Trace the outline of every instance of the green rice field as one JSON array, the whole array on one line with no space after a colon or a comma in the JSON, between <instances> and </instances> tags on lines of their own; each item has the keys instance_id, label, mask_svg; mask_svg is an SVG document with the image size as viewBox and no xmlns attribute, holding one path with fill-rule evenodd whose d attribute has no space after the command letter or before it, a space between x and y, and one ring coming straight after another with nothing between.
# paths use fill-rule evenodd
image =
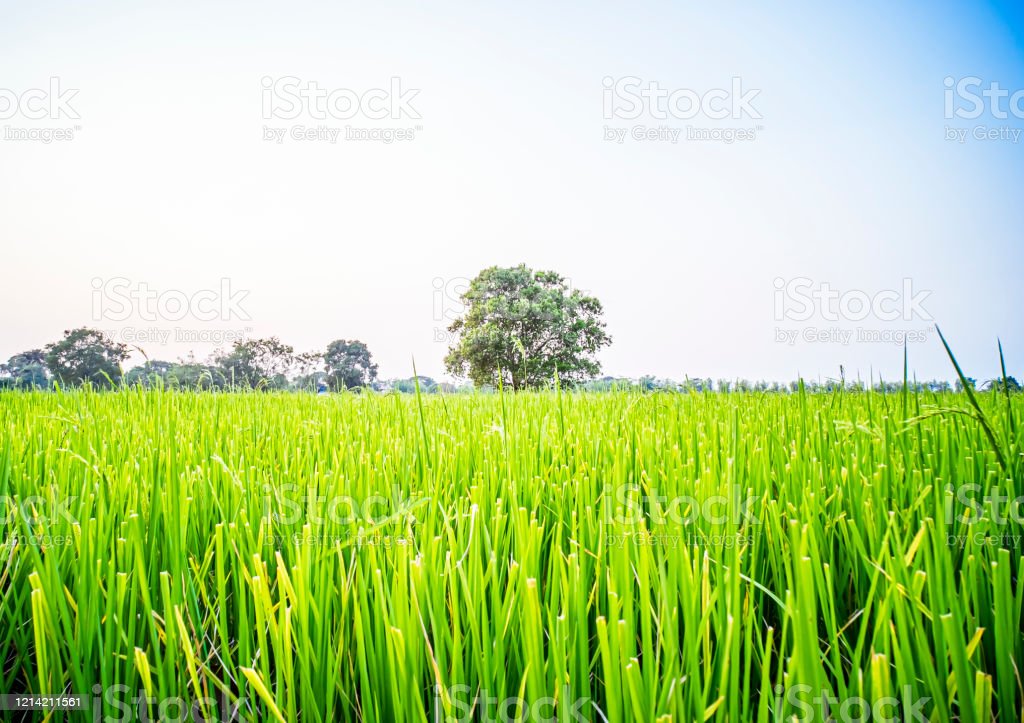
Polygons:
<instances>
[{"instance_id":1,"label":"green rice field","mask_svg":"<svg viewBox=\"0 0 1024 723\"><path fill-rule=\"evenodd\" d=\"M1024 720L1022 606L1024 397L977 391L975 401L962 393L515 393L437 395L206 393L126 389L120 391L12 392L0 394L0 686L3 693L80 697L80 710L64 711L58 698L40 720L217 720L418 722L478 720L647 721L915 720L979 722Z\"/></svg>"}]
</instances>

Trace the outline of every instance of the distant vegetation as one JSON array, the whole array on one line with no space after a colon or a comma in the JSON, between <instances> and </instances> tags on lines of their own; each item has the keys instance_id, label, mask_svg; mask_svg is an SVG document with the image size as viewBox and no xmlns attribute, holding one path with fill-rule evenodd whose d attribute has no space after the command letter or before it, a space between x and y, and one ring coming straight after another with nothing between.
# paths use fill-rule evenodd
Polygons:
<instances>
[{"instance_id":1,"label":"distant vegetation","mask_svg":"<svg viewBox=\"0 0 1024 723\"><path fill-rule=\"evenodd\" d=\"M18 388L75 387L87 384L95 388L108 388L121 385L188 389L193 390L224 389L308 390L325 388L336 390L370 387L376 382L377 368L365 343L340 339L330 343L325 352L299 353L276 337L252 339L236 342L230 350L218 352L202 363L191 357L177 361L148 360L124 373L121 366L129 354L128 346L111 339L101 331L85 327L65 332L63 339L38 349L17 354L0 366L0 388Z\"/></svg>"},{"instance_id":2,"label":"distant vegetation","mask_svg":"<svg viewBox=\"0 0 1024 723\"><path fill-rule=\"evenodd\" d=\"M236 342L230 351L217 352L204 362L191 357L177 361L149 360L124 372L121 365L128 357L128 347L91 328L81 328L65 332L64 338L45 347L16 354L0 366L0 389L71 388L86 385L100 389L122 386L136 386L194 390L231 390L332 391L370 389L380 392L415 393L418 378L420 394L496 391L494 384L449 383L426 376L388 379L378 379L378 369L367 346L362 341L338 339L330 343L324 352L299 353L276 337ZM796 393L802 383L807 392L862 391L900 392L904 387L902 381L873 381L835 379L777 382L683 377L682 381L646 375L637 379L611 376L589 379L567 379L558 374L558 384L588 391ZM1019 392L1022 388L1013 376L981 382L966 376L965 382L974 389ZM936 392L963 391L964 383L941 380L909 382L910 390ZM534 378L528 386L535 388L555 386L555 375L548 379Z\"/></svg>"},{"instance_id":3,"label":"distant vegetation","mask_svg":"<svg viewBox=\"0 0 1024 723\"><path fill-rule=\"evenodd\" d=\"M846 380L841 367L839 378L786 383L685 377L683 381L645 376L635 379L599 375L601 368L595 354L612 342L605 330L601 301L570 287L566 279L554 271L535 271L521 264L512 268L490 267L480 272L461 296L466 312L448 327L454 338L445 360L447 372L466 381L458 386L423 376L387 380L378 378L378 368L365 342L340 338L329 343L325 350L299 353L276 337L245 339L201 362L192 356L176 361L150 360L123 372L131 348L96 329L83 327L68 331L56 342L14 355L0 367L0 389L140 386L192 390L245 390L339 391L368 389L409 393L424 393L536 389L556 386L590 391L633 390L640 391L793 393L802 385L806 391L898 391L906 387L930 392L962 391L965 384L977 389L976 380L964 376L952 385L945 381L912 382ZM980 388L1017 393L1022 388L1013 376L983 382Z\"/></svg>"}]
</instances>

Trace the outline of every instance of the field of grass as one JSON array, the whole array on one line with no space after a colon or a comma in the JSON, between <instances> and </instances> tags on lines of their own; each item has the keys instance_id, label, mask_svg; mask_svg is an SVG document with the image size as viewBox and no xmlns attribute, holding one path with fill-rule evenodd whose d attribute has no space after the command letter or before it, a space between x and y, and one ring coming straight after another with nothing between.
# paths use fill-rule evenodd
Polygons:
<instances>
[{"instance_id":1,"label":"field of grass","mask_svg":"<svg viewBox=\"0 0 1024 723\"><path fill-rule=\"evenodd\" d=\"M443 397L127 391L0 393L0 692L88 695L88 710L50 719L175 720L178 699L214 720L236 706L239 719L313 722L475 720L731 721L834 718L868 720L1000 721L1024 721L1021 516L1024 398L977 394L987 430L965 394L501 394Z\"/></svg>"}]
</instances>

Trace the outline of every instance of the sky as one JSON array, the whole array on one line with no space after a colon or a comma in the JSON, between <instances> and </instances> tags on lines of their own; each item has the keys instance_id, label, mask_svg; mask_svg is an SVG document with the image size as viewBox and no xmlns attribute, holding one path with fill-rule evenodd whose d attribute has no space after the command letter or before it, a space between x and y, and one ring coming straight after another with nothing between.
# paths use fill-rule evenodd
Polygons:
<instances>
[{"instance_id":1,"label":"sky","mask_svg":"<svg viewBox=\"0 0 1024 723\"><path fill-rule=\"evenodd\" d=\"M554 270L602 302L612 344L599 356L605 375L758 379L833 378L902 378L904 339L911 369L921 379L954 377L934 327L939 324L968 375L987 380L998 373L997 339L1001 339L1011 375L1024 372L1023 269L1024 92L1024 13L1017 2L759 3L456 2L442 3L99 2L4 3L0 48L0 359L57 340L67 328L96 326L152 359L205 358L239 338L277 336L300 351L321 350L338 337L366 341L384 378L425 374L443 379L449 324L462 310L458 291L484 267L517 265Z\"/></svg>"}]
</instances>

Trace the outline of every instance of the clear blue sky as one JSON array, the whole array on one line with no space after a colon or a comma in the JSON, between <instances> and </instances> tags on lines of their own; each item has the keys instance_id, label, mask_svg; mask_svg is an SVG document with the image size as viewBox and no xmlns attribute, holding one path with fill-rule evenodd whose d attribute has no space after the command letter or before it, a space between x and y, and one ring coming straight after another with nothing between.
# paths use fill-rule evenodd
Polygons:
<instances>
[{"instance_id":1,"label":"clear blue sky","mask_svg":"<svg viewBox=\"0 0 1024 723\"><path fill-rule=\"evenodd\" d=\"M520 263L557 270L604 301L613 344L601 357L607 374L779 379L877 373L896 379L902 372L901 333L919 378L952 376L931 324L940 323L969 373L985 379L997 372L996 337L1002 338L1012 372L1024 369L1022 190L1024 110L1004 112L1024 83L1024 21L1020 3L581 3L205 3L9 3L0 26L0 264L0 358L50 342L75 325L99 326L140 345L151 358L204 357L232 334L276 335L303 351L340 337L366 340L386 376L408 376L413 355L421 372L442 377L446 316L459 310L450 294L485 265ZM248 319L148 316L138 301L122 319L118 295L146 284L163 299L221 289L225 278ZM320 119L317 100L303 101L289 118L290 77L316 96L312 82L337 104ZM846 310L834 320L824 300L805 313L806 294L830 288L842 294ZM357 135L408 134L404 141L345 139L346 126ZM972 94L983 102L976 118L955 114L973 108ZM881 305L856 319L864 298ZM73 137L45 143L42 136L59 131ZM347 101L364 104L350 117Z\"/></svg>"}]
</instances>

